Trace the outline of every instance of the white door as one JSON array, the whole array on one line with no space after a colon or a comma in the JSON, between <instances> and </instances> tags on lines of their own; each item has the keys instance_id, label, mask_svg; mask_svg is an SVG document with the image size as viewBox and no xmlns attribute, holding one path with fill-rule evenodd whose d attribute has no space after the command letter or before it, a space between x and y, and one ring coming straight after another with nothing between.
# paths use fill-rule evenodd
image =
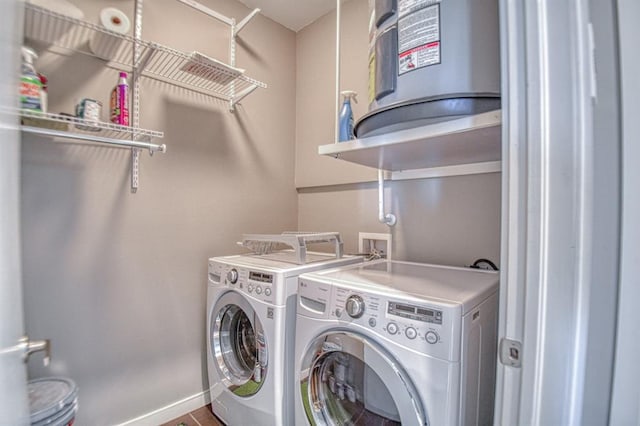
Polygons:
<instances>
[{"instance_id":1,"label":"white door","mask_svg":"<svg viewBox=\"0 0 640 426\"><path fill-rule=\"evenodd\" d=\"M7 107L11 108L17 105L20 35L22 31L22 15L19 0L2 0L0 19L0 259L0 424L23 425L30 425L26 383L26 368L23 358L26 347L19 341L24 333L22 302L19 207L20 203L20 136L17 116L1 112Z\"/></svg>"}]
</instances>

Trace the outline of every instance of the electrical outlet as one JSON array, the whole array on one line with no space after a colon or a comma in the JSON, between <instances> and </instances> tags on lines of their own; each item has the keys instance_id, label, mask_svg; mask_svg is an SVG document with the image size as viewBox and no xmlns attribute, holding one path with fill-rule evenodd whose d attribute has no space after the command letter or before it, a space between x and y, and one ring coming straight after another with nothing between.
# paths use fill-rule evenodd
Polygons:
<instances>
[{"instance_id":1,"label":"electrical outlet","mask_svg":"<svg viewBox=\"0 0 640 426\"><path fill-rule=\"evenodd\" d=\"M392 243L392 238L391 234L379 233L373 233L359 232L358 241L359 253L373 255L377 254L387 259L391 259Z\"/></svg>"}]
</instances>

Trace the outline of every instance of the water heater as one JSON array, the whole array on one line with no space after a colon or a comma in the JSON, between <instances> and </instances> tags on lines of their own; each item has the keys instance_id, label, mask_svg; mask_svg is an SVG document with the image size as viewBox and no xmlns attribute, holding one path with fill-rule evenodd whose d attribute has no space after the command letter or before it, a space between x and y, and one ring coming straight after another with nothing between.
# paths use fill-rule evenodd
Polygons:
<instances>
[{"instance_id":1,"label":"water heater","mask_svg":"<svg viewBox=\"0 0 640 426\"><path fill-rule=\"evenodd\" d=\"M370 7L369 62L369 112L357 122L355 129L356 137L366 137L493 110L500 109L499 13L497 0L369 0Z\"/></svg>"}]
</instances>

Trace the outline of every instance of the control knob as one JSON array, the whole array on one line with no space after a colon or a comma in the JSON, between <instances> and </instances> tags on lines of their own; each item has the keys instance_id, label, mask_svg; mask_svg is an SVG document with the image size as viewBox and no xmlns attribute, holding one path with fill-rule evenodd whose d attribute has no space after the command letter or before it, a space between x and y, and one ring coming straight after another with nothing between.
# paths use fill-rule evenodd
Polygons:
<instances>
[{"instance_id":1,"label":"control knob","mask_svg":"<svg viewBox=\"0 0 640 426\"><path fill-rule=\"evenodd\" d=\"M357 318L361 317L364 313L365 308L364 301L360 296L356 295L352 295L348 297L345 305L345 309L349 316L353 318Z\"/></svg>"},{"instance_id":2,"label":"control knob","mask_svg":"<svg viewBox=\"0 0 640 426\"><path fill-rule=\"evenodd\" d=\"M409 327L405 329L405 333L406 337L410 339L414 339L417 337L417 333L416 329L412 327Z\"/></svg>"},{"instance_id":3,"label":"control knob","mask_svg":"<svg viewBox=\"0 0 640 426\"><path fill-rule=\"evenodd\" d=\"M436 332L432 331L428 331L425 335L425 340L430 344L434 344L438 342L439 338L438 334Z\"/></svg>"},{"instance_id":4,"label":"control knob","mask_svg":"<svg viewBox=\"0 0 640 426\"><path fill-rule=\"evenodd\" d=\"M234 268L230 270L229 270L227 274L227 280L233 284L235 284L238 280L239 274L238 276L238 271Z\"/></svg>"}]
</instances>

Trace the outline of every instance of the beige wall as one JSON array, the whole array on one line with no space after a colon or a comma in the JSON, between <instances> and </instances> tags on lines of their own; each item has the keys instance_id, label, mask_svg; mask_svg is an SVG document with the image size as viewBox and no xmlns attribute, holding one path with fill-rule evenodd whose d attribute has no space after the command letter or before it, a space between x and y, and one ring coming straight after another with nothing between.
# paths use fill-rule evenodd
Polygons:
<instances>
[{"instance_id":1,"label":"beige wall","mask_svg":"<svg viewBox=\"0 0 640 426\"><path fill-rule=\"evenodd\" d=\"M322 17L297 33L296 46L297 57L296 104L296 188L371 181L376 179L376 170L318 155L318 146L333 143L335 139L335 122L336 118L335 101L335 28L336 22L335 11ZM366 0L351 0L343 3L341 25L341 90L355 90L359 96L359 103L352 105L356 120L367 111L368 53L367 49L368 35L368 4Z\"/></svg>"},{"instance_id":2,"label":"beige wall","mask_svg":"<svg viewBox=\"0 0 640 426\"><path fill-rule=\"evenodd\" d=\"M386 211L394 213L398 221L394 227L389 227L378 222L377 185L368 183L317 188L299 190L299 229L304 230L329 230L341 232L345 243L345 252L357 253L358 232L370 232L391 233L393 240L392 249L394 259L459 266L471 265L477 258L488 258L498 265L500 258L500 173L492 173L479 175L387 182L385 191Z\"/></svg>"},{"instance_id":3,"label":"beige wall","mask_svg":"<svg viewBox=\"0 0 640 426\"><path fill-rule=\"evenodd\" d=\"M208 257L235 253L242 233L279 232L297 228L297 196L294 186L295 34L260 15L242 31L237 63L250 76L270 84L268 90L258 90L245 99L236 113L230 113L222 102L213 101L145 79L142 97L142 127L165 131L166 154L142 155L140 190L135 196L129 192L129 150L24 137L22 155L22 222L26 327L30 337L52 339L52 365L44 369L35 355L30 363L30 377L57 375L71 377L80 386L78 425L112 425L152 411L207 389L205 335L206 271ZM228 37L226 26L172 0L145 1L144 37L186 51L197 50L226 61ZM51 111L71 111L75 98L90 97L106 102L118 72L103 67L99 60L78 55L42 59L41 71L49 77ZM250 11L235 1L205 0L206 5L238 20ZM74 0L91 20L106 5L132 10L131 1L103 2Z\"/></svg>"}]
</instances>

